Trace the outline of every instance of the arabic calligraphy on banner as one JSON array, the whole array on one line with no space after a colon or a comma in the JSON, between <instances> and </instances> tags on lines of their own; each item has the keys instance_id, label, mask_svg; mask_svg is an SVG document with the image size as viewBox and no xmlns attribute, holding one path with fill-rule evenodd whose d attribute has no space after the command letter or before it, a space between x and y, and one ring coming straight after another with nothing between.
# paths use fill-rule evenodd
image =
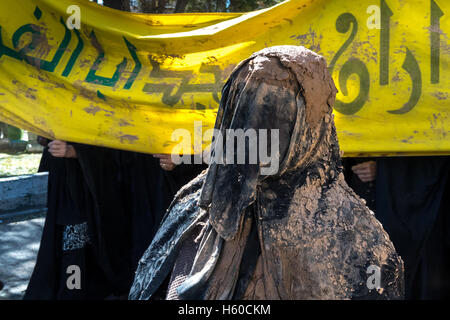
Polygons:
<instances>
[{"instance_id":1,"label":"arabic calligraphy on banner","mask_svg":"<svg viewBox=\"0 0 450 320\"><path fill-rule=\"evenodd\" d=\"M346 155L450 154L449 84L450 47L447 33L450 29L448 0L394 0L362 1L300 0L286 1L275 7L247 14L225 13L158 15L132 14L109 9L83 0L22 0L0 4L0 120L48 137L148 153L170 152L177 141L171 140L174 129L185 128L194 135L194 122L201 122L203 131L213 127L222 85L238 62L264 47L283 44L302 45L326 57L339 92L335 106L335 118L340 144ZM69 7L75 5L81 21L79 30L68 23L72 17ZM208 146L210 137L204 136L203 146Z\"/></svg>"}]
</instances>

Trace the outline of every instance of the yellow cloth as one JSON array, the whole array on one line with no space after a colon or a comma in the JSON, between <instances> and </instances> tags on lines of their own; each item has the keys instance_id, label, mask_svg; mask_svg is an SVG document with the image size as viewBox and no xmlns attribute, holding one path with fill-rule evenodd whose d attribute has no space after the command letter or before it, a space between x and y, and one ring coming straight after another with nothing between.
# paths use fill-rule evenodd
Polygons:
<instances>
[{"instance_id":1,"label":"yellow cloth","mask_svg":"<svg viewBox=\"0 0 450 320\"><path fill-rule=\"evenodd\" d=\"M340 144L346 155L445 154L450 152L449 129L450 45L448 37L450 30L450 2L445 0L381 0L376 3L371 0L290 0L271 8L249 13L212 13L157 15L133 14L105 8L85 0L20 0L0 2L0 120L47 137L149 153L169 153L178 142L171 139L174 129L185 128L194 136L194 121L201 122L203 133L214 125L222 85L238 62L264 47L283 44L302 45L322 55L327 59L339 92L334 113ZM81 30L69 30L66 23L74 11L67 12L70 5L78 5L81 18ZM211 142L205 136L204 147Z\"/></svg>"}]
</instances>

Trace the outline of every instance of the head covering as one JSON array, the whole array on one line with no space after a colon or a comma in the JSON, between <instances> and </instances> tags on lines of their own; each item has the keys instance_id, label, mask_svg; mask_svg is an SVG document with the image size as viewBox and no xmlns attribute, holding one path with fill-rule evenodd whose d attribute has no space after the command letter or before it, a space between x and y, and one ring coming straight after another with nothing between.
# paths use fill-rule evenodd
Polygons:
<instances>
[{"instance_id":1,"label":"head covering","mask_svg":"<svg viewBox=\"0 0 450 320\"><path fill-rule=\"evenodd\" d=\"M215 127L220 134L216 133L211 156L212 162L207 172L197 177L177 195L154 241L141 261L130 297L141 299L150 298L172 270L177 257L183 257L183 252L178 252L184 242L199 239L198 248L188 275L177 291L181 299L231 299L235 298L298 299L397 299L403 296L403 264L382 226L363 202L347 185L343 177L338 143L332 113L336 90L323 57L303 47L291 46L280 46L262 49L236 67L223 89ZM258 153L252 140L243 148L229 142L228 137L239 130L247 132L256 130ZM263 130L278 131L279 141L270 139L267 145L272 162L264 158ZM380 281L373 286L367 285L368 277L374 269ZM205 226L201 234L193 235L195 226L200 220ZM236 162L243 154L246 162ZM257 152L256 163L249 161ZM274 161L278 165L267 173ZM226 155L222 164L219 154Z\"/></svg>"},{"instance_id":2,"label":"head covering","mask_svg":"<svg viewBox=\"0 0 450 320\"><path fill-rule=\"evenodd\" d=\"M332 109L337 91L326 66L325 58L303 47L293 46L277 46L261 50L239 64L233 72L224 88L215 126L225 137L227 129L279 129L279 171L269 177L261 175L261 167L266 165L259 160L257 164L226 164L212 163L208 172L200 200L200 205L205 208L209 208L210 222L221 236L228 240L234 237L242 220L245 209L255 201L257 188L264 179L274 180L295 172L301 174L307 168L315 167L315 171L333 166L333 170L321 170L321 174L327 174L334 178L340 164L339 148L332 118ZM226 146L216 144L210 158L214 158L216 148L224 148L223 154L227 153ZM248 145L245 153L250 152Z\"/></svg>"}]
</instances>

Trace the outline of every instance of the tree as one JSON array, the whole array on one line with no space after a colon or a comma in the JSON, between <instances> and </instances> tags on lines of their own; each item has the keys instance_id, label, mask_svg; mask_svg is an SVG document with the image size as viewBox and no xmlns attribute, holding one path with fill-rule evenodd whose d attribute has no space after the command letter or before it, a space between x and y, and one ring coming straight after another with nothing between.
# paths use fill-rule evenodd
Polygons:
<instances>
[{"instance_id":1,"label":"tree","mask_svg":"<svg viewBox=\"0 0 450 320\"><path fill-rule=\"evenodd\" d=\"M171 13L194 12L246 12L271 6L282 1L283 0L200 0L104 0L103 2L105 6L121 10L148 13Z\"/></svg>"},{"instance_id":2,"label":"tree","mask_svg":"<svg viewBox=\"0 0 450 320\"><path fill-rule=\"evenodd\" d=\"M126 11L130 11L130 0L103 0L103 5L108 7L120 10Z\"/></svg>"},{"instance_id":3,"label":"tree","mask_svg":"<svg viewBox=\"0 0 450 320\"><path fill-rule=\"evenodd\" d=\"M177 2L176 0L175 11L173 12L177 13L180 13L185 12L187 4L188 4L189 0L178 0Z\"/></svg>"},{"instance_id":4,"label":"tree","mask_svg":"<svg viewBox=\"0 0 450 320\"><path fill-rule=\"evenodd\" d=\"M204 1L206 0L188 0L189 3L186 7L186 11L193 12L246 12L271 6L283 1L283 0L222 0Z\"/></svg>"},{"instance_id":5,"label":"tree","mask_svg":"<svg viewBox=\"0 0 450 320\"><path fill-rule=\"evenodd\" d=\"M138 0L139 4L139 12L148 13L163 13L166 11L166 7L169 1L165 0Z\"/></svg>"}]
</instances>

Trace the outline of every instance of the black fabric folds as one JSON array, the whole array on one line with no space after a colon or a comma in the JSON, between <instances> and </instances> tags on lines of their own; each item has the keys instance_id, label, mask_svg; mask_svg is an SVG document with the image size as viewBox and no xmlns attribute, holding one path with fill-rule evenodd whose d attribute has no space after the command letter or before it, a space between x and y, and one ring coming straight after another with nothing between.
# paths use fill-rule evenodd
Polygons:
<instances>
[{"instance_id":1,"label":"black fabric folds","mask_svg":"<svg viewBox=\"0 0 450 320\"><path fill-rule=\"evenodd\" d=\"M449 183L450 157L392 157L378 159L377 166L376 215L390 236L398 252L405 262L405 273L407 298L441 298L449 296L448 267L449 269L450 246L448 239L450 232L450 228L448 215L450 210L448 200L450 196ZM442 283L436 283L435 277L440 278Z\"/></svg>"},{"instance_id":2,"label":"black fabric folds","mask_svg":"<svg viewBox=\"0 0 450 320\"><path fill-rule=\"evenodd\" d=\"M194 178L205 166L183 165L175 171L170 173L162 170L157 159L150 155L73 143L78 159L53 158L45 148L41 163L41 170L49 170L48 198L47 202L48 210L36 264L24 299L34 300L41 299L100 299L108 297L122 297L128 294L131 283L139 259L150 243L166 210L182 183ZM61 226L79 224L87 220L90 243L88 248L71 256L61 250ZM66 285L64 280L67 276L64 272L65 261L77 261L86 267L87 293L82 296L74 294L69 296L62 286Z\"/></svg>"}]
</instances>

